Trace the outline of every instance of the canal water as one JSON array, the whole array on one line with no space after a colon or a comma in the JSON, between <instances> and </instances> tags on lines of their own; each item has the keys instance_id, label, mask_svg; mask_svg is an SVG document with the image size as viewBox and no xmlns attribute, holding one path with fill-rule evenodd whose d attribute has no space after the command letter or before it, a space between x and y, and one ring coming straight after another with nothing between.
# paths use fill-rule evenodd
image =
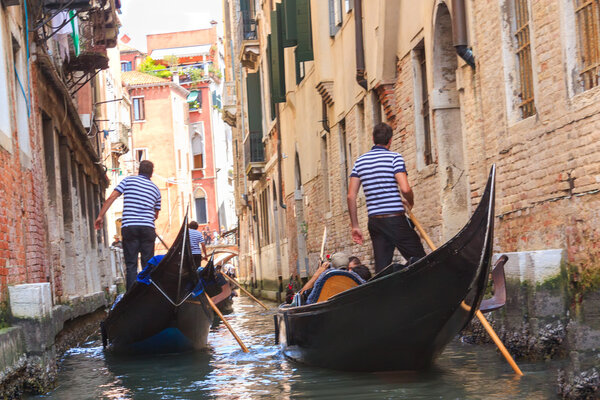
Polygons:
<instances>
[{"instance_id":1,"label":"canal water","mask_svg":"<svg viewBox=\"0 0 600 400\"><path fill-rule=\"evenodd\" d=\"M251 351L244 354L223 324L212 330L209 336L210 350L196 353L130 358L116 357L104 354L99 337L95 337L80 347L71 349L61 360L57 386L51 393L30 398L75 400L88 399L304 399L541 399L556 398L556 379L559 362L518 363L526 376L518 378L492 345L470 345L454 340L429 371L416 373L349 373L302 366L285 359L274 341L273 328L273 311L264 311L246 298L237 297L233 314L226 317Z\"/></svg>"}]
</instances>

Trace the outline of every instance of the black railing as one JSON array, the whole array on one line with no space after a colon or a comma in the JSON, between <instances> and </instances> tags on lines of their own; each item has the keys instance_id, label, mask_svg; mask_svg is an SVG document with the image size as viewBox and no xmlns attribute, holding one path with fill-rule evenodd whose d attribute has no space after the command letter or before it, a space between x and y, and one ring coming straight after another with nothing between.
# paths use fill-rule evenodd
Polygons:
<instances>
[{"instance_id":1,"label":"black railing","mask_svg":"<svg viewBox=\"0 0 600 400\"><path fill-rule=\"evenodd\" d=\"M242 13L243 36L243 40L257 40L257 22L252 12L251 11L243 10Z\"/></svg>"},{"instance_id":2,"label":"black railing","mask_svg":"<svg viewBox=\"0 0 600 400\"><path fill-rule=\"evenodd\" d=\"M264 151L264 145L262 141L262 136L261 132L251 132L245 142L245 146L246 160L247 163L256 162L265 162Z\"/></svg>"}]
</instances>

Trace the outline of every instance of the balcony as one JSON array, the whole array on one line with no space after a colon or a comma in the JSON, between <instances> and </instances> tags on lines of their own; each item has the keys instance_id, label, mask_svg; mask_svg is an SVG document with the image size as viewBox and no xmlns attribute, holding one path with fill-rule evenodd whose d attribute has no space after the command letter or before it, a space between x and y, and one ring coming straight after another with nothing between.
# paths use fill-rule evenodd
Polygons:
<instances>
[{"instance_id":1,"label":"balcony","mask_svg":"<svg viewBox=\"0 0 600 400\"><path fill-rule=\"evenodd\" d=\"M247 179L251 181L258 180L265 174L265 164L264 145L262 141L262 134L259 132L250 132L249 136L246 139L244 144L246 161L246 171Z\"/></svg>"},{"instance_id":2,"label":"balcony","mask_svg":"<svg viewBox=\"0 0 600 400\"><path fill-rule=\"evenodd\" d=\"M129 151L128 145L129 141L129 135L131 131L130 127L120 122L117 130L113 132L110 137L111 143L111 152L119 156L125 154Z\"/></svg>"},{"instance_id":3,"label":"balcony","mask_svg":"<svg viewBox=\"0 0 600 400\"><path fill-rule=\"evenodd\" d=\"M115 10L109 1L105 4L93 2L94 6L90 9L86 11L84 16L80 19L78 36L79 36L80 49L73 49L68 61L65 66L68 72L81 72L85 74L90 74L94 73L99 69L108 69L108 62L107 49L116 47L119 30L119 25Z\"/></svg>"},{"instance_id":4,"label":"balcony","mask_svg":"<svg viewBox=\"0 0 600 400\"><path fill-rule=\"evenodd\" d=\"M260 52L260 46L257 33L257 22L253 14L249 11L242 11L238 23L238 42L241 43L240 56L240 60L243 66L250 69L255 70L258 68L258 64Z\"/></svg>"},{"instance_id":5,"label":"balcony","mask_svg":"<svg viewBox=\"0 0 600 400\"><path fill-rule=\"evenodd\" d=\"M236 91L236 82L225 82L224 86L223 95L223 104L222 102L223 118L224 122L232 127L236 126L237 100Z\"/></svg>"}]
</instances>

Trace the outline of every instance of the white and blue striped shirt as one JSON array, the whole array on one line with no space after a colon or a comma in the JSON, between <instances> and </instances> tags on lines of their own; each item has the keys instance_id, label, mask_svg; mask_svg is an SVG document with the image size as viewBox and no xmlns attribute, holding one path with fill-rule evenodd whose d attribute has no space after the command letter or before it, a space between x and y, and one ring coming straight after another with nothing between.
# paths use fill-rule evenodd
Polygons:
<instances>
[{"instance_id":1,"label":"white and blue striped shirt","mask_svg":"<svg viewBox=\"0 0 600 400\"><path fill-rule=\"evenodd\" d=\"M125 178L119 183L115 189L124 195L124 201L122 223L122 227L133 226L148 226L154 228L155 212L161 208L161 194L159 189L149 178L144 175L138 175L134 176L129 176Z\"/></svg>"},{"instance_id":2,"label":"white and blue striped shirt","mask_svg":"<svg viewBox=\"0 0 600 400\"><path fill-rule=\"evenodd\" d=\"M369 216L403 212L404 208L395 175L402 172L406 172L405 163L403 157L399 154L391 151L382 146L374 145L370 151L358 157L355 163L350 176L359 178L361 182L365 194L368 213Z\"/></svg>"},{"instance_id":3,"label":"white and blue striped shirt","mask_svg":"<svg viewBox=\"0 0 600 400\"><path fill-rule=\"evenodd\" d=\"M189 229L189 233L190 245L192 250L192 254L202 254L200 244L205 242L202 233L194 229Z\"/></svg>"}]
</instances>

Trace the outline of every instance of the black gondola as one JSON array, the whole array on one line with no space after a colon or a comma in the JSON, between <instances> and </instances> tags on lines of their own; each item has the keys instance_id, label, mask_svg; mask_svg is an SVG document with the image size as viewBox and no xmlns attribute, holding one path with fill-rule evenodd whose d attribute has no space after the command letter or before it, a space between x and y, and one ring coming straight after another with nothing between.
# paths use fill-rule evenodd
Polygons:
<instances>
[{"instance_id":1,"label":"black gondola","mask_svg":"<svg viewBox=\"0 0 600 400\"><path fill-rule=\"evenodd\" d=\"M147 269L138 275L138 279L119 301L114 304L107 317L101 325L101 329L104 346L112 351L122 353L155 353L178 352L193 349L201 349L207 347L207 337L214 314L198 282L210 283L214 278L212 259L199 276L194 265L188 237L187 217L186 217L175 242L161 261L153 268ZM211 294L208 284L206 290Z\"/></svg>"},{"instance_id":2,"label":"black gondola","mask_svg":"<svg viewBox=\"0 0 600 400\"><path fill-rule=\"evenodd\" d=\"M299 306L281 305L275 318L276 339L280 344L286 357L305 364L339 370L367 371L419 370L429 367L446 346L473 317L482 299L488 280L492 250L494 215L495 168L493 165L483 196L471 219L459 233L441 247L404 269L396 270L393 264L367 282L333 296L325 301Z\"/></svg>"}]
</instances>

